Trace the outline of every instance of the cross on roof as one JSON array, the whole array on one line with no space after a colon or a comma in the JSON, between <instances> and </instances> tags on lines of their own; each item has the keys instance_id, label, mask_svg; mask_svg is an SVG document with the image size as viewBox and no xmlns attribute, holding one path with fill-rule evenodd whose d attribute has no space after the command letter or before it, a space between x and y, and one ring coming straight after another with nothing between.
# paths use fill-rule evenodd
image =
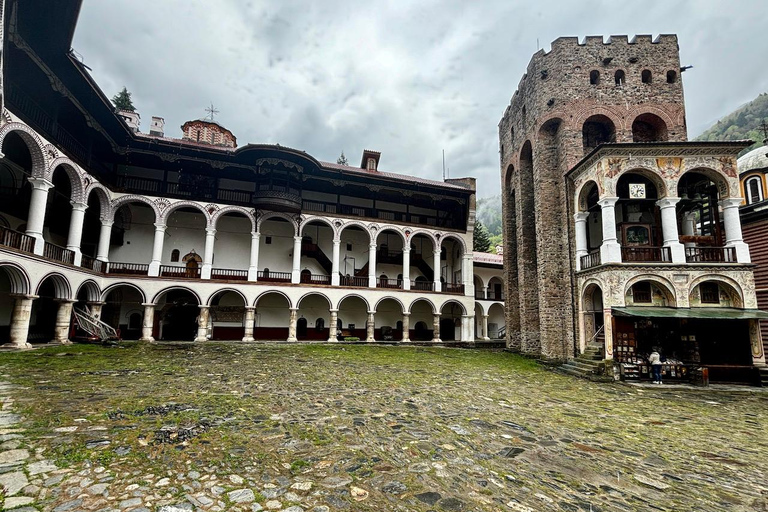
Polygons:
<instances>
[{"instance_id":1,"label":"cross on roof","mask_svg":"<svg viewBox=\"0 0 768 512\"><path fill-rule=\"evenodd\" d=\"M209 114L206 117L210 118L211 121L213 121L215 115L219 113L219 110L215 109L215 108L212 102L210 106L204 110Z\"/></svg>"}]
</instances>

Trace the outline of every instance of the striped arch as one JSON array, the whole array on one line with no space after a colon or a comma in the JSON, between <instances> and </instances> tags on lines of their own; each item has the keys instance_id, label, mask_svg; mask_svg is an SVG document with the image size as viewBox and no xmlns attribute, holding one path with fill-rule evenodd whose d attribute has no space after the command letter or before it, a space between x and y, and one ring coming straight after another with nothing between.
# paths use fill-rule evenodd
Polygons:
<instances>
[{"instance_id":1,"label":"striped arch","mask_svg":"<svg viewBox=\"0 0 768 512\"><path fill-rule=\"evenodd\" d=\"M362 300L366 306L367 311L371 311L371 307L370 303L363 295L352 293L350 293L341 298L334 306L335 309L340 309L341 305L346 299L351 298L358 298Z\"/></svg>"},{"instance_id":2,"label":"striped arch","mask_svg":"<svg viewBox=\"0 0 768 512\"><path fill-rule=\"evenodd\" d=\"M425 302L431 307L432 311L433 314L437 314L438 310L435 304L430 300L426 298L420 297L421 298L414 299L410 304L408 308L407 313L411 313L413 310L414 305L420 301Z\"/></svg>"},{"instance_id":3,"label":"striped arch","mask_svg":"<svg viewBox=\"0 0 768 512\"><path fill-rule=\"evenodd\" d=\"M469 314L466 307L459 301L455 299L451 298L450 298L442 302L442 303L439 308L439 311L442 312L442 310L446 305L451 304L456 304L460 306L462 311L464 315L468 315Z\"/></svg>"},{"instance_id":4,"label":"striped arch","mask_svg":"<svg viewBox=\"0 0 768 512\"><path fill-rule=\"evenodd\" d=\"M54 272L46 275L39 281L36 290L36 295L39 295L40 289L44 282L51 278L54 286L55 296L56 299L72 299L72 288L65 276L59 273Z\"/></svg>"},{"instance_id":5,"label":"striped arch","mask_svg":"<svg viewBox=\"0 0 768 512\"><path fill-rule=\"evenodd\" d=\"M243 302L243 306L248 306L249 302L245 296L242 292L234 288L224 288L216 291L211 294L210 295L205 303L208 306L212 306L213 300L216 296L231 292L236 294L240 296Z\"/></svg>"},{"instance_id":6,"label":"striped arch","mask_svg":"<svg viewBox=\"0 0 768 512\"><path fill-rule=\"evenodd\" d=\"M13 122L2 125L0 128L0 151L6 136L12 132L17 132L27 146L31 156L32 164L31 173L32 177L44 177L48 168L46 152L42 149L44 145L39 135L23 123Z\"/></svg>"},{"instance_id":7,"label":"striped arch","mask_svg":"<svg viewBox=\"0 0 768 512\"><path fill-rule=\"evenodd\" d=\"M271 290L265 291L258 295L254 301L253 306L258 308L259 301L264 297L268 295L275 294L279 295L286 299L289 309L294 307L292 301L288 295L282 291L273 289Z\"/></svg>"},{"instance_id":8,"label":"striped arch","mask_svg":"<svg viewBox=\"0 0 768 512\"><path fill-rule=\"evenodd\" d=\"M448 232L450 233L446 233L438 234L439 243L439 247L442 248L443 242L447 239L452 239L458 242L462 249L462 254L464 255L468 254L467 247L464 239L457 234Z\"/></svg>"},{"instance_id":9,"label":"striped arch","mask_svg":"<svg viewBox=\"0 0 768 512\"><path fill-rule=\"evenodd\" d=\"M47 181L52 181L53 175L57 168L61 167L66 173L70 181L72 189L72 195L71 200L77 202L82 202L85 200L84 193L85 189L82 178L77 166L73 161L66 157L58 157L49 166L44 177Z\"/></svg>"},{"instance_id":10,"label":"striped arch","mask_svg":"<svg viewBox=\"0 0 768 512\"><path fill-rule=\"evenodd\" d=\"M160 223L161 213L154 202L144 196L138 195L125 195L112 200L108 220L113 223L114 217L119 208L127 204L136 203L141 203L151 207L155 215L155 223Z\"/></svg>"},{"instance_id":11,"label":"striped arch","mask_svg":"<svg viewBox=\"0 0 768 512\"><path fill-rule=\"evenodd\" d=\"M393 225L371 225L370 230L371 238L371 242L378 244L378 239L381 234L385 232L394 232L400 237L404 247L409 243L404 233L400 227Z\"/></svg>"},{"instance_id":12,"label":"striped arch","mask_svg":"<svg viewBox=\"0 0 768 512\"><path fill-rule=\"evenodd\" d=\"M100 210L99 209L100 220L105 221L109 220L114 215L112 211L112 203L110 199L110 191L98 182L93 182L86 187L84 194L84 202L87 203L92 193L95 193L99 200Z\"/></svg>"},{"instance_id":13,"label":"striped arch","mask_svg":"<svg viewBox=\"0 0 768 512\"><path fill-rule=\"evenodd\" d=\"M191 208L199 210L203 214L205 221L207 227L211 225L211 217L209 213L203 205L194 201L188 201L184 200L180 201L174 202L169 205L161 212L160 223L167 225L167 222L171 215L177 210L181 208Z\"/></svg>"},{"instance_id":14,"label":"striped arch","mask_svg":"<svg viewBox=\"0 0 768 512\"><path fill-rule=\"evenodd\" d=\"M389 296L386 297L383 297L376 301L375 305L374 306L374 311L378 311L379 307L379 306L383 301L388 300L392 300L396 302L401 306L401 312L406 313L410 310L406 310L405 306L401 300L395 297Z\"/></svg>"},{"instance_id":15,"label":"striped arch","mask_svg":"<svg viewBox=\"0 0 768 512\"><path fill-rule=\"evenodd\" d=\"M725 285L733 290L737 296L737 298L740 303L735 307L745 307L745 298L743 290L740 284L736 281L726 276L715 274L706 274L698 277L692 280L687 292L689 297L692 295L695 288L704 282L710 281Z\"/></svg>"},{"instance_id":16,"label":"striped arch","mask_svg":"<svg viewBox=\"0 0 768 512\"><path fill-rule=\"evenodd\" d=\"M310 224L314 222L324 224L332 230L334 240L338 239L338 233L337 228L331 220L323 217L315 216L306 216L302 215L302 219L301 223L298 227L298 236L303 236L304 228Z\"/></svg>"},{"instance_id":17,"label":"striped arch","mask_svg":"<svg viewBox=\"0 0 768 512\"><path fill-rule=\"evenodd\" d=\"M296 307L300 309L301 302L306 298L313 296L317 296L321 297L327 301L329 309L333 309L333 303L329 297L322 293L318 292L310 292L303 295L298 299Z\"/></svg>"},{"instance_id":18,"label":"striped arch","mask_svg":"<svg viewBox=\"0 0 768 512\"><path fill-rule=\"evenodd\" d=\"M0 269L5 271L9 279L11 288L10 294L29 295L31 292L30 279L26 271L18 264L11 262L0 262Z\"/></svg>"},{"instance_id":19,"label":"striped arch","mask_svg":"<svg viewBox=\"0 0 768 512\"><path fill-rule=\"evenodd\" d=\"M661 118L664 123L666 123L666 128L669 133L675 126L674 120L666 110L650 105L644 104L633 109L630 114L626 117L625 130L629 130L631 134L633 124L637 118L644 114L653 114Z\"/></svg>"},{"instance_id":20,"label":"striped arch","mask_svg":"<svg viewBox=\"0 0 768 512\"><path fill-rule=\"evenodd\" d=\"M410 232L410 228L406 228L405 233L408 238L409 245L415 237L419 235L423 235L430 240L433 246L433 251L438 250L440 246L434 233L430 231L422 229L415 229Z\"/></svg>"},{"instance_id":21,"label":"striped arch","mask_svg":"<svg viewBox=\"0 0 768 512\"><path fill-rule=\"evenodd\" d=\"M146 295L144 291L138 286L132 283L126 282L119 282L109 286L102 291L101 296L101 301L104 302L107 298L110 293L116 289L121 287L125 287L132 288L140 294L142 303L146 303Z\"/></svg>"},{"instance_id":22,"label":"striped arch","mask_svg":"<svg viewBox=\"0 0 768 512\"><path fill-rule=\"evenodd\" d=\"M361 229L368 235L370 244L372 236L371 234L370 227L361 222L357 221L348 221L343 224L338 230L338 238L340 239L342 234L346 228L351 227L357 227Z\"/></svg>"},{"instance_id":23,"label":"striped arch","mask_svg":"<svg viewBox=\"0 0 768 512\"><path fill-rule=\"evenodd\" d=\"M100 289L98 285L94 280L88 279L80 284L75 295L75 300L80 294L81 290L85 290L86 294L86 302L99 302L101 295Z\"/></svg>"},{"instance_id":24,"label":"striped arch","mask_svg":"<svg viewBox=\"0 0 768 512\"><path fill-rule=\"evenodd\" d=\"M166 288L155 294L152 300L152 304L157 304L159 299L166 294L171 291L178 290L185 291L191 294L197 301L198 305L204 304L201 300L199 295L195 291L190 288L182 286L171 286Z\"/></svg>"},{"instance_id":25,"label":"striped arch","mask_svg":"<svg viewBox=\"0 0 768 512\"><path fill-rule=\"evenodd\" d=\"M678 299L674 285L667 279L659 275L649 274L636 275L628 281L625 286L621 300L626 302L626 298L634 284L644 281L648 281L660 287L667 294L667 299L671 299L672 303L667 305L673 307L677 307ZM604 287L603 290L605 292Z\"/></svg>"},{"instance_id":26,"label":"striped arch","mask_svg":"<svg viewBox=\"0 0 768 512\"><path fill-rule=\"evenodd\" d=\"M254 210L238 206L225 206L225 207L218 209L211 215L209 227L216 228L218 220L223 216L228 214L235 213L245 216L250 221L252 232L257 231L257 223L254 217Z\"/></svg>"},{"instance_id":27,"label":"striped arch","mask_svg":"<svg viewBox=\"0 0 768 512\"><path fill-rule=\"evenodd\" d=\"M621 130L626 130L626 121L620 113L610 107L603 105L591 105L582 109L577 115L572 122L572 127L580 132L582 131L584 123L591 117L598 115L603 115L612 121L617 132ZM617 133L617 142L619 138L619 134Z\"/></svg>"},{"instance_id":28,"label":"striped arch","mask_svg":"<svg viewBox=\"0 0 768 512\"><path fill-rule=\"evenodd\" d=\"M285 213L277 212L256 212L256 230L260 232L262 223L272 218L281 218L289 222L293 226L294 230L294 236L299 236L299 226L296 217Z\"/></svg>"}]
</instances>

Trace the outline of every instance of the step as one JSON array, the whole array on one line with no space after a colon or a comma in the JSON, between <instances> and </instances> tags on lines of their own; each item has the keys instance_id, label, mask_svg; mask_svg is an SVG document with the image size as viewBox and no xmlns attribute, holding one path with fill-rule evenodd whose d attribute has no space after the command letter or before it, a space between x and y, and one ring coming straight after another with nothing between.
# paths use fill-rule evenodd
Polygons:
<instances>
[{"instance_id":1,"label":"step","mask_svg":"<svg viewBox=\"0 0 768 512\"><path fill-rule=\"evenodd\" d=\"M577 360L567 362L566 364L574 368L582 370L589 373L593 373L597 371L599 367L599 364L590 364L590 363Z\"/></svg>"},{"instance_id":2,"label":"step","mask_svg":"<svg viewBox=\"0 0 768 512\"><path fill-rule=\"evenodd\" d=\"M768 367L761 367L757 370L759 370L759 375L761 386L762 387L768 387Z\"/></svg>"}]
</instances>

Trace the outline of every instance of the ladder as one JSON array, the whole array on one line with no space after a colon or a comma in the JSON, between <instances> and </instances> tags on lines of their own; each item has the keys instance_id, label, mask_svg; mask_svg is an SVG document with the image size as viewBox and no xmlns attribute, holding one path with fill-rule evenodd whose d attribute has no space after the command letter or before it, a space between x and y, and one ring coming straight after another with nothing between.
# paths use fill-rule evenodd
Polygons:
<instances>
[{"instance_id":1,"label":"ladder","mask_svg":"<svg viewBox=\"0 0 768 512\"><path fill-rule=\"evenodd\" d=\"M73 309L75 320L75 325L77 329L86 333L89 340L97 340L102 342L119 341L120 337L116 329L107 324L96 317L91 312L87 305L84 309L80 310L76 308Z\"/></svg>"}]
</instances>

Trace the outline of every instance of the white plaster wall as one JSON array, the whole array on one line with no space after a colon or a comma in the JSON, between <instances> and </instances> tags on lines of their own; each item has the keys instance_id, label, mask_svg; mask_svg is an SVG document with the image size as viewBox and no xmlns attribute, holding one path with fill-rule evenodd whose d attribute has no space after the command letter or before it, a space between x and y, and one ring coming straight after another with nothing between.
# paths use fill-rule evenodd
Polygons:
<instances>
[{"instance_id":1,"label":"white plaster wall","mask_svg":"<svg viewBox=\"0 0 768 512\"><path fill-rule=\"evenodd\" d=\"M292 268L292 260L291 255L293 251L294 239L294 228L292 224L286 221L280 221L270 219L263 222L260 227L259 270L263 270L268 267L271 272L291 272ZM271 237L272 244L267 244L267 236Z\"/></svg>"},{"instance_id":2,"label":"white plaster wall","mask_svg":"<svg viewBox=\"0 0 768 512\"><path fill-rule=\"evenodd\" d=\"M251 221L241 216L226 215L218 219L214 247L213 267L223 269L248 269L250 260L251 234ZM186 253L181 251L182 258ZM202 256L202 252L198 251Z\"/></svg>"},{"instance_id":3,"label":"white plaster wall","mask_svg":"<svg viewBox=\"0 0 768 512\"><path fill-rule=\"evenodd\" d=\"M474 266L474 276L478 277L482 282L482 286L488 287L490 280L494 277L501 279L503 284L503 269L500 265L499 268L491 268L476 266ZM476 289L477 293L483 290L481 289Z\"/></svg>"},{"instance_id":4,"label":"white plaster wall","mask_svg":"<svg viewBox=\"0 0 768 512\"><path fill-rule=\"evenodd\" d=\"M343 230L340 237L341 243L340 250L339 271L344 275L353 275L353 267L358 270L363 268L369 262L369 250L370 238L368 233L358 229L348 228ZM352 244L352 250L347 250L347 243ZM347 258L346 267L345 266L345 257ZM332 253L327 256L333 257Z\"/></svg>"},{"instance_id":5,"label":"white plaster wall","mask_svg":"<svg viewBox=\"0 0 768 512\"><path fill-rule=\"evenodd\" d=\"M131 218L130 229L126 230L124 236L122 246L110 245L109 260L115 262L144 263L148 264L152 258L152 254L155 228L154 224L155 220L153 210L148 207L137 207L133 205L127 205L123 207L129 209ZM168 248L168 244L164 244L164 249L167 248L169 257L171 248Z\"/></svg>"},{"instance_id":6,"label":"white plaster wall","mask_svg":"<svg viewBox=\"0 0 768 512\"><path fill-rule=\"evenodd\" d=\"M286 299L278 294L267 294L259 300L256 309L255 327L279 327L283 328L288 326L290 319L290 311Z\"/></svg>"}]
</instances>

